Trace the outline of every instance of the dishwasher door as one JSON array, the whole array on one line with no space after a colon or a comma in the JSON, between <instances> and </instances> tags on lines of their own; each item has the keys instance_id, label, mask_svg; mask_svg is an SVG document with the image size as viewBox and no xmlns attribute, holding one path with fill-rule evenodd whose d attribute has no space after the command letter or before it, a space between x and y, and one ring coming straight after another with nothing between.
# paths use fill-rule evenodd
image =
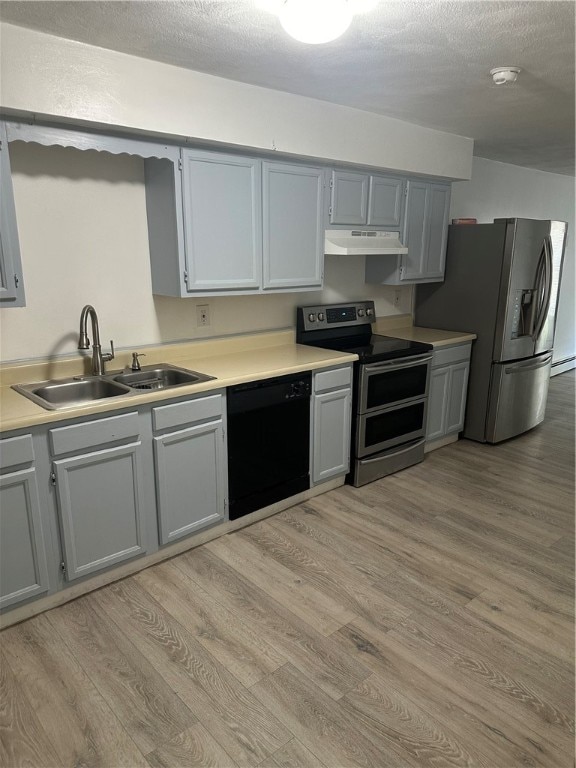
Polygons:
<instances>
[{"instance_id":1,"label":"dishwasher door","mask_svg":"<svg viewBox=\"0 0 576 768\"><path fill-rule=\"evenodd\" d=\"M229 388L227 396L228 471L229 475L229 519L233 520L310 488L310 406L311 374L298 375Z\"/></svg>"},{"instance_id":2,"label":"dishwasher door","mask_svg":"<svg viewBox=\"0 0 576 768\"><path fill-rule=\"evenodd\" d=\"M489 403L486 425L486 440L490 443L496 443L522 433L534 427L543 421L544 417L551 370L552 355L549 351L543 355L516 362L493 364L492 369Z\"/></svg>"}]
</instances>

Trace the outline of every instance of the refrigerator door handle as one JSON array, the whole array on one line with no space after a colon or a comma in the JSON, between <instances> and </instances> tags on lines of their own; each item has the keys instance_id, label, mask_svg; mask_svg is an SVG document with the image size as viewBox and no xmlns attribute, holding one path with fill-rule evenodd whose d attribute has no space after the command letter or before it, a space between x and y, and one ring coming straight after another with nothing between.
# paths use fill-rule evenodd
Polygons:
<instances>
[{"instance_id":1,"label":"refrigerator door handle","mask_svg":"<svg viewBox=\"0 0 576 768\"><path fill-rule=\"evenodd\" d=\"M548 355L535 363L531 361L523 364L517 364L517 363L512 366L506 367L504 369L504 373L508 375L512 374L525 372L529 370L535 370L544 367L550 363L553 355Z\"/></svg>"},{"instance_id":2,"label":"refrigerator door handle","mask_svg":"<svg viewBox=\"0 0 576 768\"><path fill-rule=\"evenodd\" d=\"M552 259L552 249L550 236L546 236L543 243L543 250L541 260L543 256L543 261L541 273L541 280L543 280L542 289L542 295L537 318L535 322L533 336L534 340L537 341L541 334L547 317L550 305L552 288L552 272L553 268ZM540 286L537 287L539 293Z\"/></svg>"}]
</instances>

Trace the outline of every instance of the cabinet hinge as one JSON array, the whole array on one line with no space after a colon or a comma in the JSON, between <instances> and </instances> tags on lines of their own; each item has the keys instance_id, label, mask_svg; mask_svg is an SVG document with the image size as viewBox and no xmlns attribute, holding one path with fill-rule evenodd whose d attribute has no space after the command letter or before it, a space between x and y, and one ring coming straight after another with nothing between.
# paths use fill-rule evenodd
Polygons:
<instances>
[{"instance_id":1,"label":"cabinet hinge","mask_svg":"<svg viewBox=\"0 0 576 768\"><path fill-rule=\"evenodd\" d=\"M50 481L53 486L57 485L56 484L56 475L54 471L53 470L50 474Z\"/></svg>"},{"instance_id":2,"label":"cabinet hinge","mask_svg":"<svg viewBox=\"0 0 576 768\"><path fill-rule=\"evenodd\" d=\"M331 206L329 206L329 215L332 215L333 209L333 207Z\"/></svg>"},{"instance_id":3,"label":"cabinet hinge","mask_svg":"<svg viewBox=\"0 0 576 768\"><path fill-rule=\"evenodd\" d=\"M180 157L178 160L178 170L182 171L181 170L183 169L183 165L182 160Z\"/></svg>"},{"instance_id":4,"label":"cabinet hinge","mask_svg":"<svg viewBox=\"0 0 576 768\"><path fill-rule=\"evenodd\" d=\"M183 272L184 281L187 282L188 280L188 272L189 271L185 270Z\"/></svg>"},{"instance_id":5,"label":"cabinet hinge","mask_svg":"<svg viewBox=\"0 0 576 768\"><path fill-rule=\"evenodd\" d=\"M66 565L64 561L61 561L60 565L60 569L63 575L66 575Z\"/></svg>"},{"instance_id":6,"label":"cabinet hinge","mask_svg":"<svg viewBox=\"0 0 576 768\"><path fill-rule=\"evenodd\" d=\"M406 184L404 186L404 196L407 196L408 192L408 188Z\"/></svg>"},{"instance_id":7,"label":"cabinet hinge","mask_svg":"<svg viewBox=\"0 0 576 768\"><path fill-rule=\"evenodd\" d=\"M19 279L18 275L15 274L14 277L15 287L18 288L19 284Z\"/></svg>"},{"instance_id":8,"label":"cabinet hinge","mask_svg":"<svg viewBox=\"0 0 576 768\"><path fill-rule=\"evenodd\" d=\"M331 179L329 185L331 190L334 186L334 181L335 180Z\"/></svg>"}]
</instances>

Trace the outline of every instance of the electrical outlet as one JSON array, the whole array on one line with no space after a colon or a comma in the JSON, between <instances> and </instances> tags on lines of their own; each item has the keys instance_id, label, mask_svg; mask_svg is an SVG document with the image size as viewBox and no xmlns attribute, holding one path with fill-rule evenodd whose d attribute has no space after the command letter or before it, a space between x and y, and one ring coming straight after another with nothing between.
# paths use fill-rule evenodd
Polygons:
<instances>
[{"instance_id":1,"label":"electrical outlet","mask_svg":"<svg viewBox=\"0 0 576 768\"><path fill-rule=\"evenodd\" d=\"M401 289L397 288L395 291L394 300L394 307L398 308L400 305L401 301L402 293Z\"/></svg>"},{"instance_id":2,"label":"electrical outlet","mask_svg":"<svg viewBox=\"0 0 576 768\"><path fill-rule=\"evenodd\" d=\"M205 327L210 325L210 310L209 305L198 305L196 309L197 309L197 327Z\"/></svg>"}]
</instances>

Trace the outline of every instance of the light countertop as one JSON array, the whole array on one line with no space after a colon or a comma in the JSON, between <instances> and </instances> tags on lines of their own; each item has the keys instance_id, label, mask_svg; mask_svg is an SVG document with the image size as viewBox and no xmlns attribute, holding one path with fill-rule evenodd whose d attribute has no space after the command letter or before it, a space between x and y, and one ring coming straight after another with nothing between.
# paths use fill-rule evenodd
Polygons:
<instances>
[{"instance_id":1,"label":"light countertop","mask_svg":"<svg viewBox=\"0 0 576 768\"><path fill-rule=\"evenodd\" d=\"M373 325L374 332L387 336L431 344L434 348L469 343L476 339L476 334L466 332L441 330L411 325L411 315L398 315L387 317L378 318Z\"/></svg>"},{"instance_id":2,"label":"light countertop","mask_svg":"<svg viewBox=\"0 0 576 768\"><path fill-rule=\"evenodd\" d=\"M45 409L10 388L13 383L25 383L67 377L86 373L86 365L82 358L46 362L22 363L4 367L0 373L0 431L15 430L58 421L95 415L104 415L108 412L132 407L136 408L144 404L207 392L247 381L262 379L309 370L315 370L353 362L357 359L356 355L294 344L294 331L282 331L179 344L162 345L141 350L146 353L145 364L169 363L216 377L215 380L165 390L116 397L55 411ZM107 375L129 365L130 351L117 353L117 360L108 365Z\"/></svg>"}]
</instances>

